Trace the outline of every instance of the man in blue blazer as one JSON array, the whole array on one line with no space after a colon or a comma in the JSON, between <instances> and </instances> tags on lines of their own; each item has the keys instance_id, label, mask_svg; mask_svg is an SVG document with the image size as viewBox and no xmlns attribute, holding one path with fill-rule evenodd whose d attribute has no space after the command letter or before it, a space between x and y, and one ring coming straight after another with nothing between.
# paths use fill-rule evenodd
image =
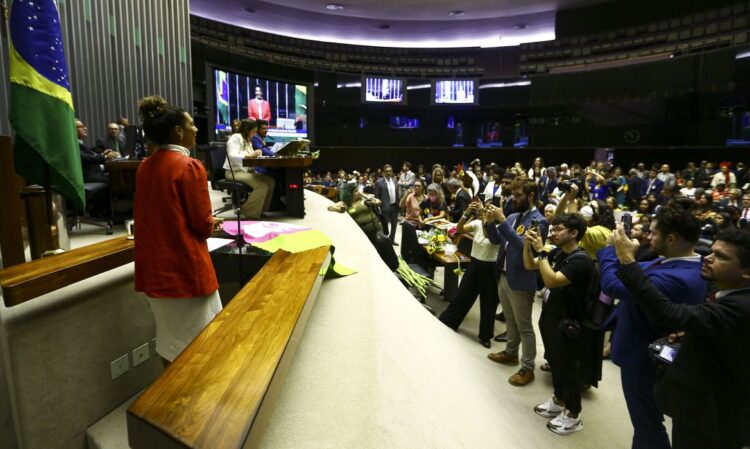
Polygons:
<instances>
[{"instance_id":1,"label":"man in blue blazer","mask_svg":"<svg viewBox=\"0 0 750 449\"><path fill-rule=\"evenodd\" d=\"M632 449L669 449L670 445L664 425L662 412L657 408L653 393L655 372L647 347L655 340L668 333L666 329L657 328L648 319L629 291L617 276L620 265L610 236L609 245L597 253L601 275L601 290L607 295L620 299L616 312L616 326L612 339L611 360L620 366L622 386L634 431ZM659 210L651 227L651 247L661 258L639 264L654 286L674 303L698 304L704 301L707 291L706 281L701 278L701 257L693 252L693 248L699 237L701 224L691 213L692 201L687 199L673 201Z\"/></svg>"},{"instance_id":2,"label":"man in blue blazer","mask_svg":"<svg viewBox=\"0 0 750 449\"><path fill-rule=\"evenodd\" d=\"M641 185L641 197L653 194L658 196L661 192L664 186L664 182L657 178L657 170L651 169L649 172L648 177L644 179Z\"/></svg>"},{"instance_id":3,"label":"man in blue blazer","mask_svg":"<svg viewBox=\"0 0 750 449\"><path fill-rule=\"evenodd\" d=\"M518 351L520 346L522 350L521 369L509 378L509 383L516 386L523 386L534 380L536 349L536 341L532 318L532 310L535 291L539 289L538 279L535 271L525 269L523 262L523 244L526 232L531 226L534 219L538 224L538 234L546 237L549 223L536 207L537 197L537 184L533 181L524 181L516 180L510 186L515 212L506 218L502 208L490 206L489 211L494 221L487 224L487 237L492 243L501 245L498 257L498 268L499 274L498 292L506 320L507 336L507 345L504 351L487 355L491 360L501 364L515 365L519 364Z\"/></svg>"}]
</instances>

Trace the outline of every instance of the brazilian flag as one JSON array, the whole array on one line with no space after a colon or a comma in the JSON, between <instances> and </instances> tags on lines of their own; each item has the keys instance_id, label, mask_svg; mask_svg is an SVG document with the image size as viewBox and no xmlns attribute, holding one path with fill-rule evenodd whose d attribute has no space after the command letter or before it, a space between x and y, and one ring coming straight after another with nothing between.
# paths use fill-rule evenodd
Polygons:
<instances>
[{"instance_id":1,"label":"brazilian flag","mask_svg":"<svg viewBox=\"0 0 750 449\"><path fill-rule=\"evenodd\" d=\"M31 184L44 184L44 166L48 166L52 188L81 209L85 207L81 161L77 136L74 123L75 117L66 62L63 47L58 10L53 0L13 0L10 14L10 82L10 120L16 135L14 146L14 162L16 172Z\"/></svg>"}]
</instances>

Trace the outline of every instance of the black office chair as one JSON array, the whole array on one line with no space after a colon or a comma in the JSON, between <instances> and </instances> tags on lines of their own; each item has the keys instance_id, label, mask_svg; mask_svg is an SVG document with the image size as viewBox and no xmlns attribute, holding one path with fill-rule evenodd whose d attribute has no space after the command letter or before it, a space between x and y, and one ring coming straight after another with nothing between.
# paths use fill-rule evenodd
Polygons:
<instances>
[{"instance_id":1,"label":"black office chair","mask_svg":"<svg viewBox=\"0 0 750 449\"><path fill-rule=\"evenodd\" d=\"M223 168L226 158L226 142L211 142L203 149L207 154L207 167L212 189L215 190L226 191L230 195L222 198L224 206L212 212L214 216L230 210L237 210L247 199L252 190L250 186L238 181L233 181L225 179L225 169Z\"/></svg>"},{"instance_id":2,"label":"black office chair","mask_svg":"<svg viewBox=\"0 0 750 449\"><path fill-rule=\"evenodd\" d=\"M107 236L113 234L113 224L112 219L113 215L111 195L109 193L109 187L108 183L102 182L87 182L83 184L86 201L86 211L75 210L74 223L67 225L70 229L74 226L80 231L82 223L104 228ZM90 215L97 200L102 203L106 194L109 210L109 217L94 218ZM101 209L103 204L99 204Z\"/></svg>"}]
</instances>

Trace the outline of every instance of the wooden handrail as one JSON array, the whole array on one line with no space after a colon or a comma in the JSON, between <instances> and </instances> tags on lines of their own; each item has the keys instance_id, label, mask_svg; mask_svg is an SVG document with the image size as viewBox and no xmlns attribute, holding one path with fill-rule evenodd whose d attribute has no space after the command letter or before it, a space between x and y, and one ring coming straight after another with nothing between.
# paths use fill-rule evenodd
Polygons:
<instances>
[{"instance_id":1,"label":"wooden handrail","mask_svg":"<svg viewBox=\"0 0 750 449\"><path fill-rule=\"evenodd\" d=\"M39 259L0 270L0 284L2 288L5 305L11 307L93 276L134 261L134 242L123 236L79 248L60 254Z\"/></svg>"},{"instance_id":2,"label":"wooden handrail","mask_svg":"<svg viewBox=\"0 0 750 449\"><path fill-rule=\"evenodd\" d=\"M129 408L127 418L129 444L134 449L167 449L171 448L210 449L233 449L258 447L275 399L293 355L330 259L329 246L294 254L279 250L161 375Z\"/></svg>"}]
</instances>

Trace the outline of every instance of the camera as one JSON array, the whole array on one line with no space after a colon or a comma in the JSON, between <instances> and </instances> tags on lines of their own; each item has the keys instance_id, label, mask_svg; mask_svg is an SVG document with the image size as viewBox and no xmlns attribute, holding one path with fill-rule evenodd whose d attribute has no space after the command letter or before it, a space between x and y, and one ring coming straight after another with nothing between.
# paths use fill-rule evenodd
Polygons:
<instances>
[{"instance_id":1,"label":"camera","mask_svg":"<svg viewBox=\"0 0 750 449\"><path fill-rule=\"evenodd\" d=\"M649 345L650 355L654 361L668 365L673 363L677 356L680 348L680 343L676 342L669 342L667 338L663 337L658 339Z\"/></svg>"},{"instance_id":2,"label":"camera","mask_svg":"<svg viewBox=\"0 0 750 449\"><path fill-rule=\"evenodd\" d=\"M578 187L579 191L582 191L582 181L579 179L576 178L572 179L563 181L558 185L558 189L562 192L566 193L570 191L571 191L571 186L575 184Z\"/></svg>"}]
</instances>

